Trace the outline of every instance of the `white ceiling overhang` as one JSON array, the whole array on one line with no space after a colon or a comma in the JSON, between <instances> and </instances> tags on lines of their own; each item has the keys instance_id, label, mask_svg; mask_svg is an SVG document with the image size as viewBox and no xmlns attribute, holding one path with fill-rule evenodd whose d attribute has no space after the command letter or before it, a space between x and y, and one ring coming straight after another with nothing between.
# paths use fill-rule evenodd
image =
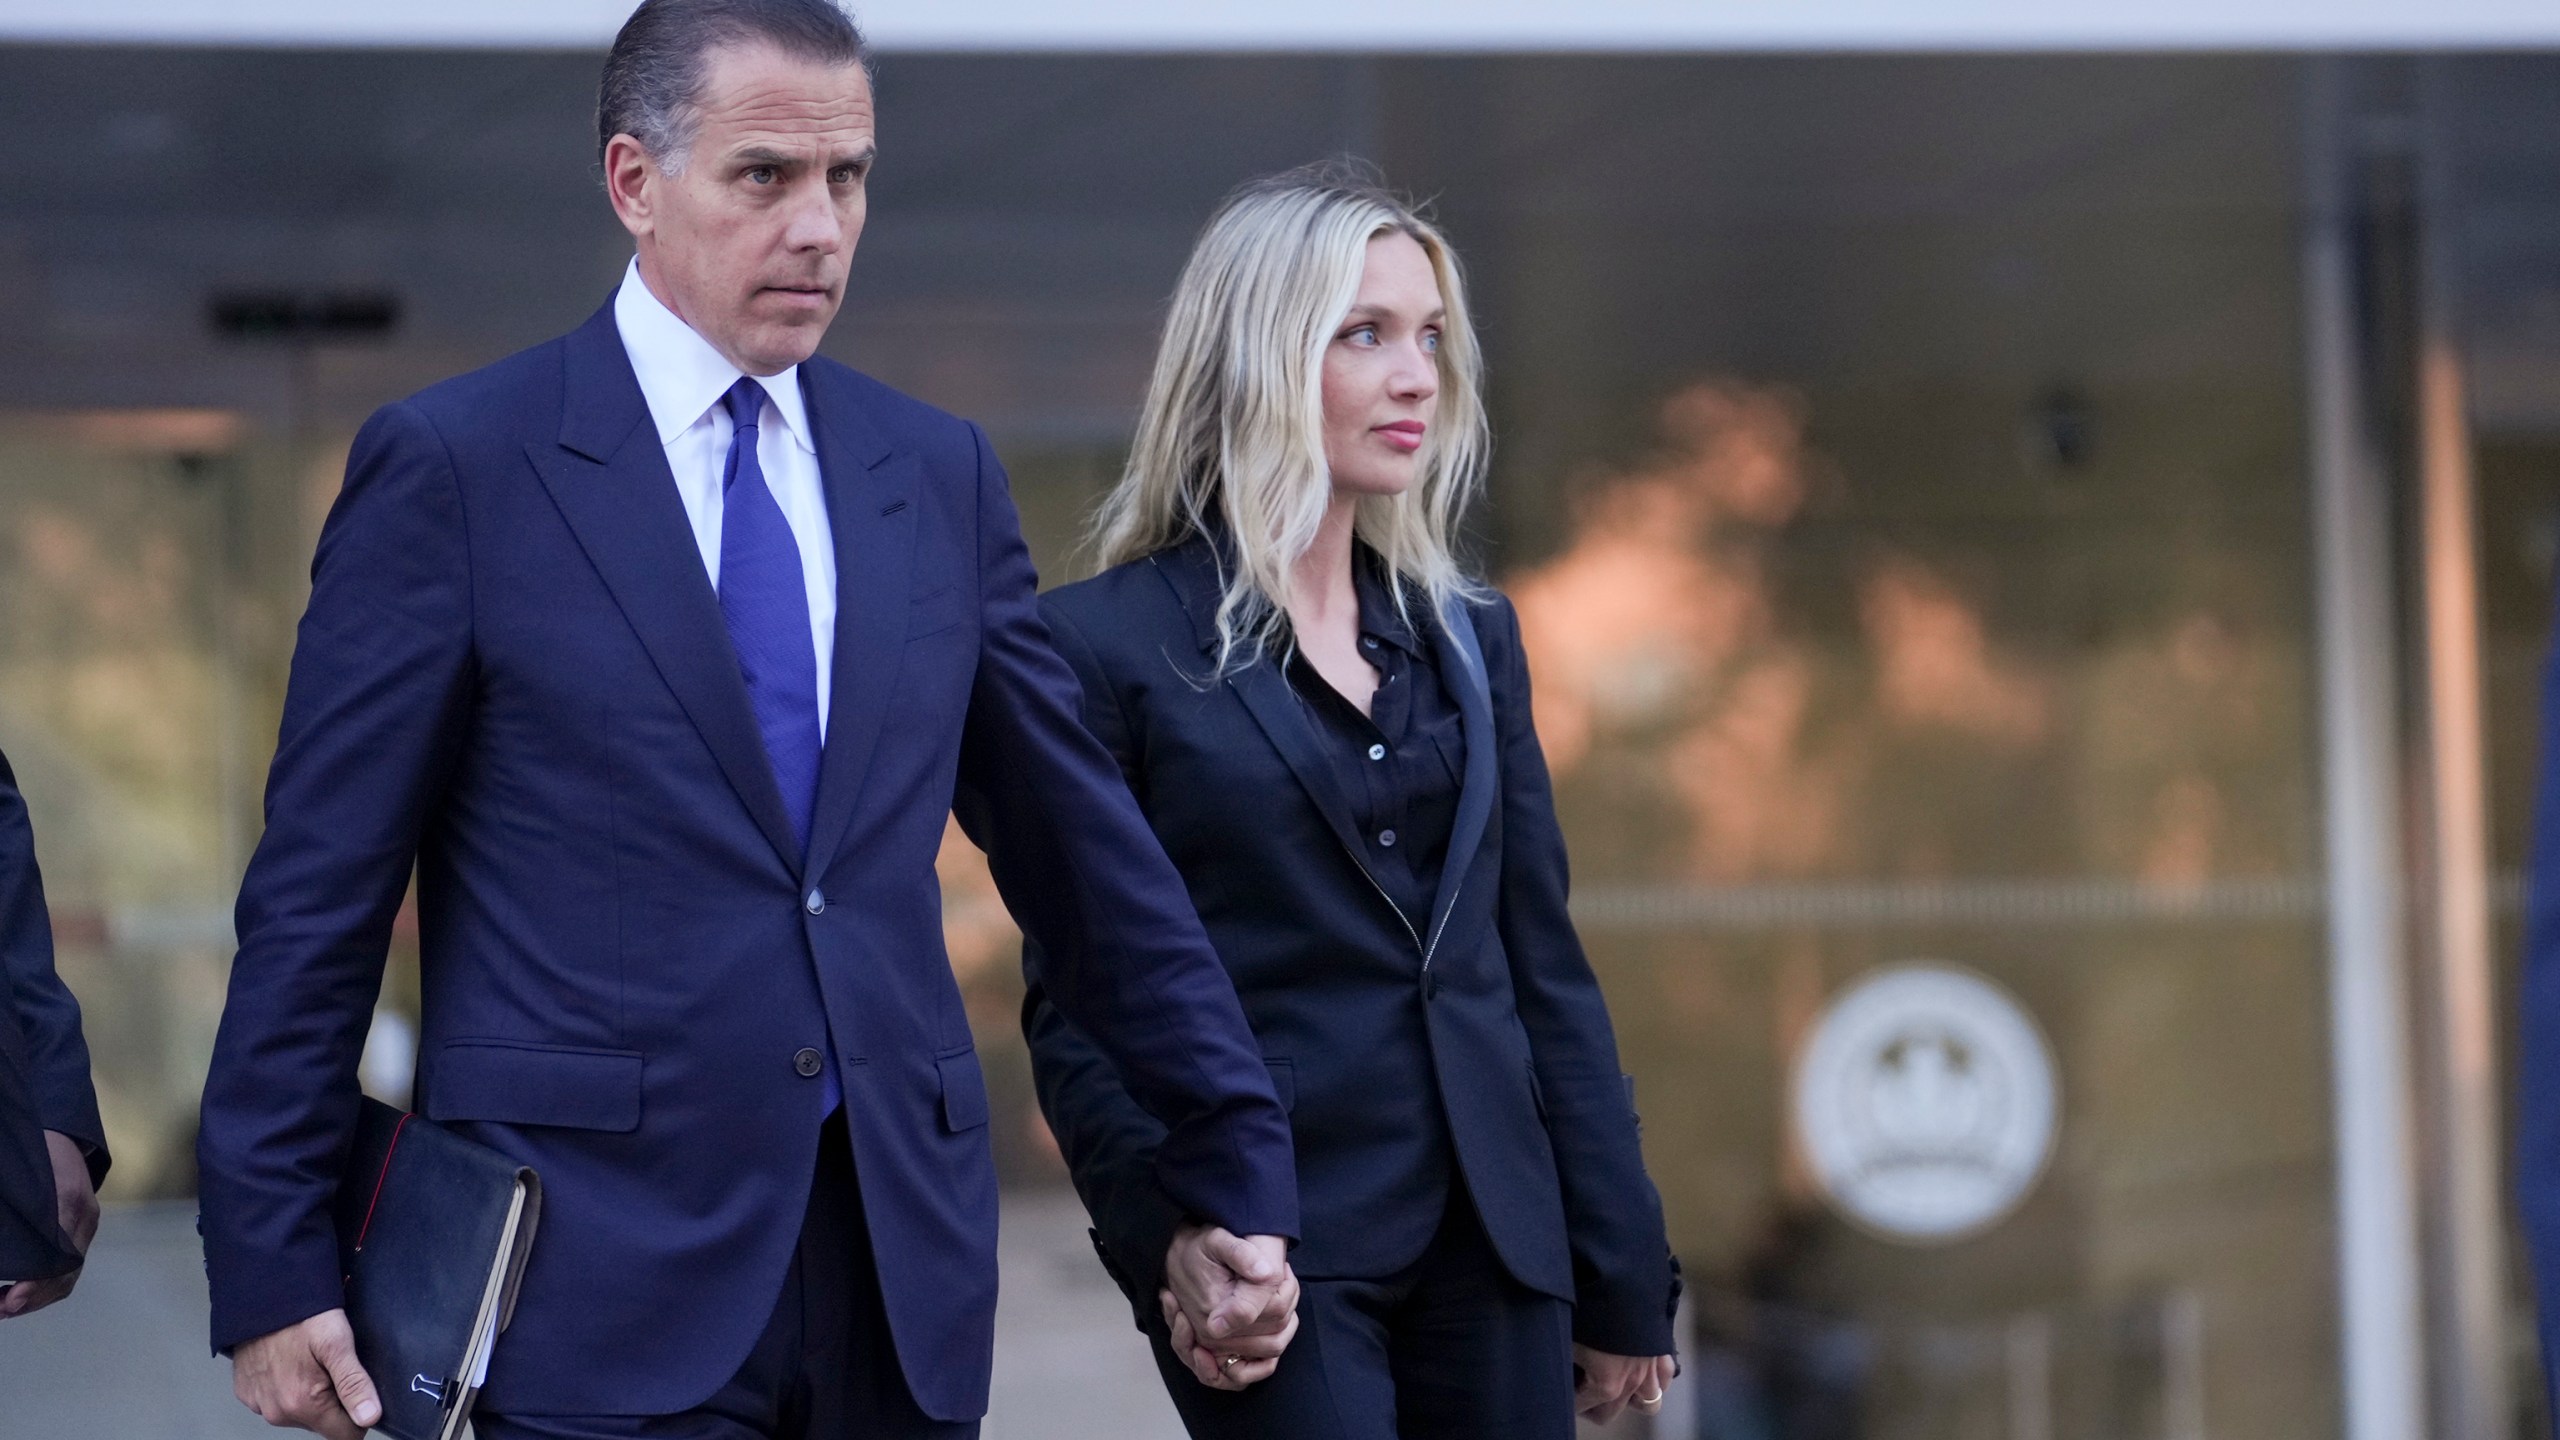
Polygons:
<instances>
[{"instance_id":1,"label":"white ceiling overhang","mask_svg":"<svg viewBox=\"0 0 2560 1440\"><path fill-rule=\"evenodd\" d=\"M2560 47L2560 3L2550 0L1926 0L1249 0L871 0L854 8L883 51L1950 51L2339 50L2526 49ZM631 7L631 0L0 0L0 41L355 47L602 48Z\"/></svg>"}]
</instances>

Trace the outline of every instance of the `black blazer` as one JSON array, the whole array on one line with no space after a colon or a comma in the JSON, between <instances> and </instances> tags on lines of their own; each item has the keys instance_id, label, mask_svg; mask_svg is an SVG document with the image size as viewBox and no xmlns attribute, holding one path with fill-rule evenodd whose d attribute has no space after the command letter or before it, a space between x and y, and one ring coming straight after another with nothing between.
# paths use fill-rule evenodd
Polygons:
<instances>
[{"instance_id":1,"label":"black blazer","mask_svg":"<svg viewBox=\"0 0 2560 1440\"><path fill-rule=\"evenodd\" d=\"M70 1249L58 1226L52 1169L42 1132L56 1130L81 1142L88 1152L93 1181L103 1181L108 1160L75 999L55 972L52 937L25 806L6 758L0 755L0 1281L51 1276L75 1267L81 1258Z\"/></svg>"},{"instance_id":2,"label":"black blazer","mask_svg":"<svg viewBox=\"0 0 2560 1440\"><path fill-rule=\"evenodd\" d=\"M1669 1354L1676 1279L1604 1001L1567 914L1567 860L1530 711L1528 676L1512 608L1499 596L1471 609L1468 635L1422 626L1461 711L1467 765L1435 903L1429 917L1401 917L1358 862L1349 809L1280 665L1267 656L1213 683L1219 581L1213 548L1200 538L1041 598L1055 644L1082 681L1084 721L1116 756L1234 981L1293 1123L1303 1227L1292 1263L1303 1278L1385 1277L1419 1257L1438 1225L1452 1176L1461 1174L1499 1255L1520 1283L1574 1303L1576 1340L1619 1355ZM1106 1264L1147 1313L1179 1213L1153 1176L1160 1127L1135 1105L1099 1053L1047 1002L1034 949L1024 1016L1041 1102L1094 1220Z\"/></svg>"}]
</instances>

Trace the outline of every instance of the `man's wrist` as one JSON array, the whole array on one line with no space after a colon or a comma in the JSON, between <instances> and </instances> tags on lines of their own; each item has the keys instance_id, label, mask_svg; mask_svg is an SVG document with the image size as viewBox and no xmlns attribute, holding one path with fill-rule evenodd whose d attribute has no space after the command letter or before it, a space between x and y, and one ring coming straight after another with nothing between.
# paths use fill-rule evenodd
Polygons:
<instances>
[{"instance_id":1,"label":"man's wrist","mask_svg":"<svg viewBox=\"0 0 2560 1440\"><path fill-rule=\"evenodd\" d=\"M211 1340L216 1354L231 1354L239 1345L295 1327L314 1316L345 1307L344 1287L331 1254L327 1273L311 1272L292 1280L290 1273L301 1268L292 1256L277 1256L261 1265L253 1262L225 1268L214 1275L215 1302Z\"/></svg>"}]
</instances>

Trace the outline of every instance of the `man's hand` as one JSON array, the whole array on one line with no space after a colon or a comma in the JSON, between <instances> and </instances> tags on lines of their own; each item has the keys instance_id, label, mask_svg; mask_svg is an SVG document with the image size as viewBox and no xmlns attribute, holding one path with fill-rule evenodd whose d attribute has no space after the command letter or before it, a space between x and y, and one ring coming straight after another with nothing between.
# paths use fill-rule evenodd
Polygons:
<instances>
[{"instance_id":1,"label":"man's hand","mask_svg":"<svg viewBox=\"0 0 2560 1440\"><path fill-rule=\"evenodd\" d=\"M1216 1389L1239 1390L1270 1375L1297 1328L1298 1284L1285 1259L1286 1242L1275 1236L1239 1237L1219 1227L1190 1224L1177 1231L1166 1257L1166 1288L1159 1294L1174 1353L1201 1382Z\"/></svg>"},{"instance_id":2,"label":"man's hand","mask_svg":"<svg viewBox=\"0 0 2560 1440\"><path fill-rule=\"evenodd\" d=\"M240 1345L233 1352L235 1396L270 1424L305 1429L336 1440L360 1440L364 1431L382 1418L374 1386L356 1358L351 1328L343 1309L334 1309Z\"/></svg>"},{"instance_id":3,"label":"man's hand","mask_svg":"<svg viewBox=\"0 0 2560 1440\"><path fill-rule=\"evenodd\" d=\"M90 1177L86 1156L78 1142L64 1133L49 1130L44 1133L54 1181L58 1224L76 1253L85 1256L99 1223L100 1209ZM28 1280L0 1289L0 1320L27 1314L67 1297L77 1283L81 1270L75 1269L66 1274L42 1280Z\"/></svg>"},{"instance_id":4,"label":"man's hand","mask_svg":"<svg viewBox=\"0 0 2560 1440\"><path fill-rule=\"evenodd\" d=\"M1627 1357L1600 1352L1578 1344L1573 1347L1574 1361L1582 1376L1574 1397L1577 1413L1595 1424L1605 1424L1629 1407L1650 1415L1659 1411L1665 1388L1678 1372L1676 1358L1668 1355L1655 1357Z\"/></svg>"}]
</instances>

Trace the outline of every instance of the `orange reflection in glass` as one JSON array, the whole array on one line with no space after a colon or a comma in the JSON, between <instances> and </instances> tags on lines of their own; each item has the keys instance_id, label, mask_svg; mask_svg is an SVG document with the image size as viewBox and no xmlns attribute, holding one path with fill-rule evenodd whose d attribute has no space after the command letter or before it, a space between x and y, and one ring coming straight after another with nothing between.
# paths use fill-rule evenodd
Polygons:
<instances>
[{"instance_id":1,"label":"orange reflection in glass","mask_svg":"<svg viewBox=\"0 0 2560 1440\"><path fill-rule=\"evenodd\" d=\"M1716 543L1727 525L1773 527L1793 518L1806 495L1801 402L1783 391L1705 383L1676 394L1663 408L1662 427L1669 445L1652 463L1600 485L1580 508L1574 542L1558 557L1509 583L1537 675L1534 716L1552 768L1568 772L1582 759L1598 729L1642 729L1682 709L1713 670L1767 639L1772 616L1754 555L1720 552Z\"/></svg>"},{"instance_id":2,"label":"orange reflection in glass","mask_svg":"<svg viewBox=\"0 0 2560 1440\"><path fill-rule=\"evenodd\" d=\"M1861 584L1862 618L1874 651L1878 700L1886 717L1911 724L1938 724L1991 739L2027 746L2047 733L2048 701L2040 681L1993 657L1981 616L1947 582L1914 561L1892 557L1877 565Z\"/></svg>"},{"instance_id":3,"label":"orange reflection in glass","mask_svg":"<svg viewBox=\"0 0 2560 1440\"><path fill-rule=\"evenodd\" d=\"M2038 748L2055 730L2055 703L2045 681L1998 649L1976 601L1918 557L1886 548L1849 567L1857 629L1825 638L1801 621L1802 597L1781 597L1773 574L1781 542L1827 479L1826 462L1806 443L1807 405L1786 389L1709 379L1671 395L1658 415L1663 450L1626 473L1603 478L1584 499L1563 552L1509 580L1537 685L1536 718L1552 769L1566 778L1603 753L1639 796L1670 796L1686 832L1685 856L1668 871L1717 882L1834 875L1871 867L1879 857L1859 853L1852 811L1872 807L1871 783L1887 749L1908 736L1947 732L1999 756Z\"/></svg>"},{"instance_id":4,"label":"orange reflection in glass","mask_svg":"<svg viewBox=\"0 0 2560 1440\"><path fill-rule=\"evenodd\" d=\"M2036 572L1951 571L1948 554L2005 562L2009 541L1975 537L1905 542L1889 515L1847 530L1814 506L1846 492L1807 436L1807 405L1787 390L1715 378L1684 387L1661 406L1657 454L1591 485L1577 505L1568 541L1553 558L1507 577L1536 682L1536 721L1564 801L1607 819L1577 832L1613 877L1729 883L1877 876L2017 875L2074 869L2190 888L2217 876L2291 873L2300 776L2290 763L2302 680L2277 631L2233 620L2267 611L2269 581L2242 557L2096 592L2111 599L2062 631L2042 605L2060 576L2117 542L2102 530L2056 526Z\"/></svg>"}]
</instances>

